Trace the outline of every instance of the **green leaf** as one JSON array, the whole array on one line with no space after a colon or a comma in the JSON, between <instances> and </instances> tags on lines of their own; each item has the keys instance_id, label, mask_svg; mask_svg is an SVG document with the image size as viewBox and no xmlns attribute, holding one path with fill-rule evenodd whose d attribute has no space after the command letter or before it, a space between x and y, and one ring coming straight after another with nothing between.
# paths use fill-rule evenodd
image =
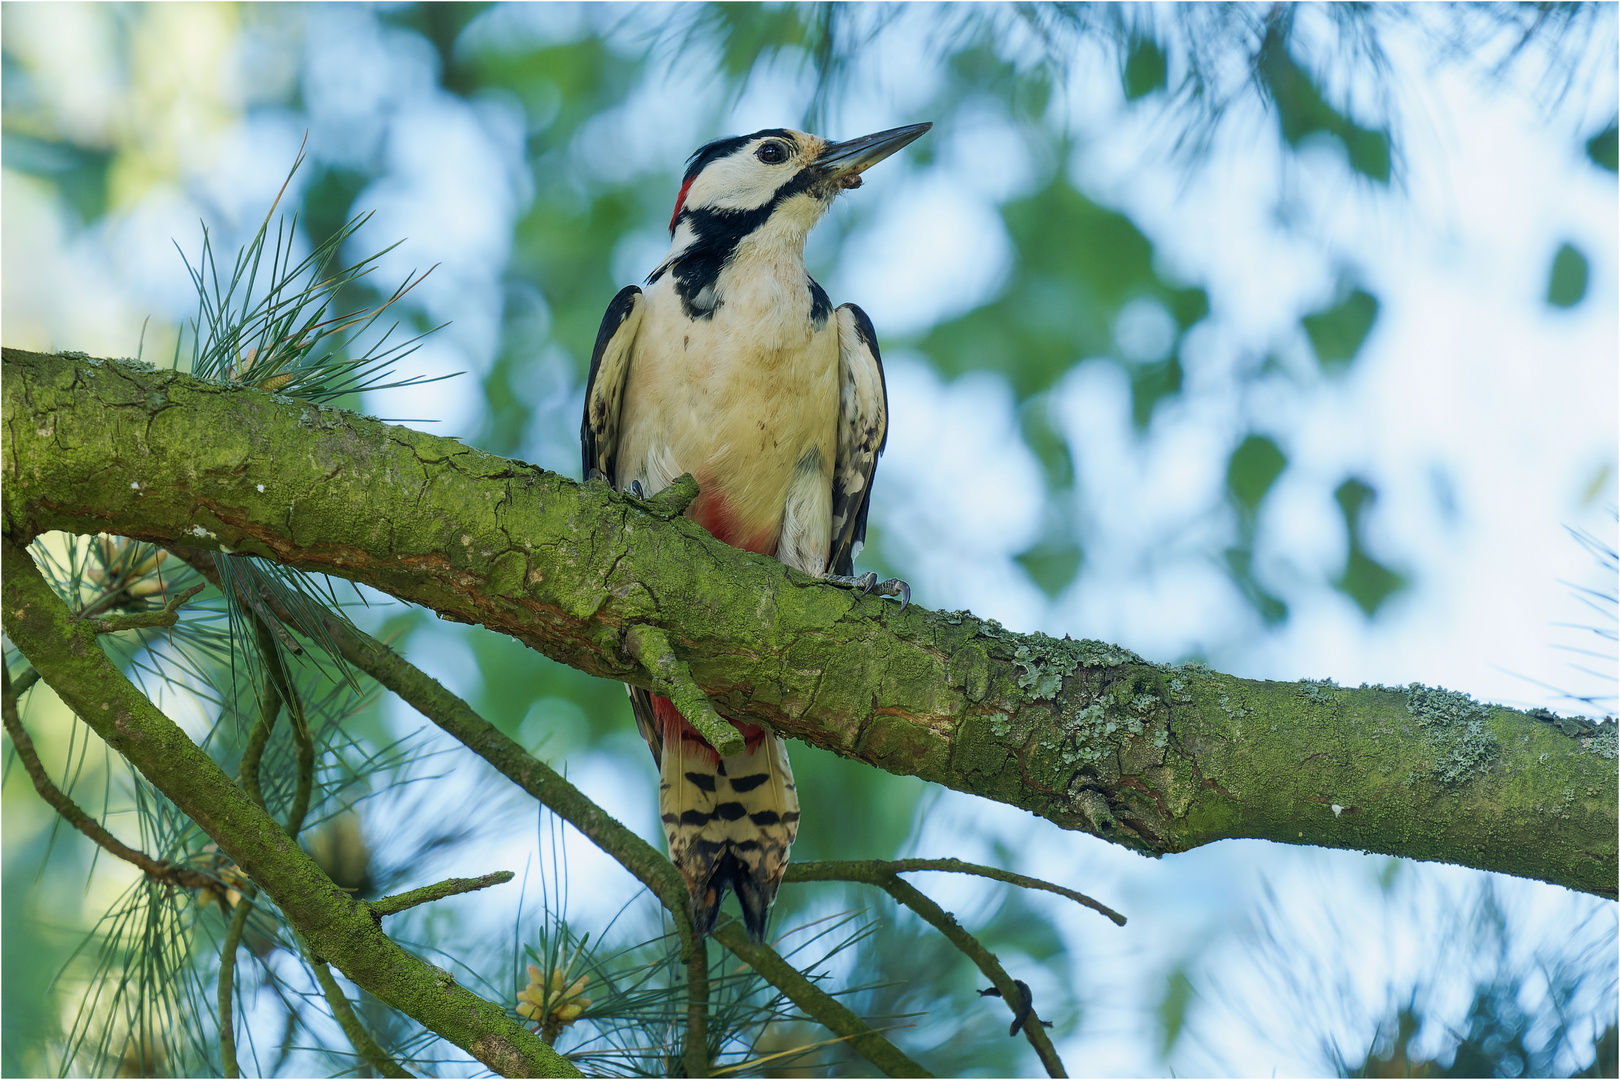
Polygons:
<instances>
[{"instance_id":1,"label":"green leaf","mask_svg":"<svg viewBox=\"0 0 1620 1080\"><path fill-rule=\"evenodd\" d=\"M1071 584L1079 572L1083 559L1083 550L1071 541L1044 538L1037 545L1015 557L1034 583L1050 598L1054 598Z\"/></svg>"},{"instance_id":2,"label":"green leaf","mask_svg":"<svg viewBox=\"0 0 1620 1080\"><path fill-rule=\"evenodd\" d=\"M1377 298L1363 289L1357 287L1343 300L1332 306L1303 317L1301 322L1320 365L1328 371L1344 370L1357 355L1376 320L1380 306Z\"/></svg>"},{"instance_id":3,"label":"green leaf","mask_svg":"<svg viewBox=\"0 0 1620 1080\"><path fill-rule=\"evenodd\" d=\"M1178 356L1174 353L1166 359L1156 363L1136 365L1131 369L1132 417L1136 428L1140 431L1147 428L1153 410L1161 400L1179 394L1183 383L1183 370Z\"/></svg>"},{"instance_id":4,"label":"green leaf","mask_svg":"<svg viewBox=\"0 0 1620 1080\"><path fill-rule=\"evenodd\" d=\"M1173 1048L1184 1027L1188 1010L1194 991L1184 967L1179 966L1167 976L1165 993L1158 1007L1158 1015L1161 1031L1160 1056L1167 1056Z\"/></svg>"},{"instance_id":5,"label":"green leaf","mask_svg":"<svg viewBox=\"0 0 1620 1080\"><path fill-rule=\"evenodd\" d=\"M1224 553L1230 577L1248 602L1268 625L1276 625L1286 620L1289 612L1287 604L1264 588L1253 573L1253 547L1241 546L1227 549Z\"/></svg>"},{"instance_id":6,"label":"green leaf","mask_svg":"<svg viewBox=\"0 0 1620 1080\"><path fill-rule=\"evenodd\" d=\"M1132 43L1124 67L1122 80L1127 100L1136 100L1167 86L1167 62L1165 54L1156 42L1150 39L1140 39Z\"/></svg>"},{"instance_id":7,"label":"green leaf","mask_svg":"<svg viewBox=\"0 0 1620 1080\"><path fill-rule=\"evenodd\" d=\"M1612 173L1620 172L1620 123L1611 121L1610 125L1586 141L1586 154L1592 162Z\"/></svg>"},{"instance_id":8,"label":"green leaf","mask_svg":"<svg viewBox=\"0 0 1620 1080\"><path fill-rule=\"evenodd\" d=\"M1585 296L1589 277L1589 265L1585 256L1573 245L1566 242L1558 249L1552 262L1545 302L1557 308L1570 308L1579 303Z\"/></svg>"},{"instance_id":9,"label":"green leaf","mask_svg":"<svg viewBox=\"0 0 1620 1080\"><path fill-rule=\"evenodd\" d=\"M1407 578L1373 559L1365 550L1362 534L1362 512L1376 500L1376 491L1362 480L1352 477L1343 482L1334 492L1344 517L1349 547L1345 569L1331 584L1354 600L1368 617L1372 617L1386 600L1407 585Z\"/></svg>"},{"instance_id":10,"label":"green leaf","mask_svg":"<svg viewBox=\"0 0 1620 1080\"><path fill-rule=\"evenodd\" d=\"M1266 436L1252 433L1232 453L1227 470L1227 487L1234 500L1251 515L1257 511L1260 504L1288 463L1288 459L1272 439Z\"/></svg>"}]
</instances>

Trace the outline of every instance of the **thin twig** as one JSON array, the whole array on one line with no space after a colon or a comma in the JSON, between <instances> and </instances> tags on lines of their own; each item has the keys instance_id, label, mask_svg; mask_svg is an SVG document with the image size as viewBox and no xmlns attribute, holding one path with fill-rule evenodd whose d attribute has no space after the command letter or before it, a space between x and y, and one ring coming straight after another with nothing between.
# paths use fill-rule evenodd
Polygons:
<instances>
[{"instance_id":1,"label":"thin twig","mask_svg":"<svg viewBox=\"0 0 1620 1080\"><path fill-rule=\"evenodd\" d=\"M1018 1020L1022 1020L1022 1030L1050 1077L1067 1077L1062 1062L1046 1033L1044 1024L1032 1007L1024 1014L1025 996L994 955L956 921L955 917L894 873L875 876L873 883L884 889L898 902L911 909L932 925L973 961L1000 992L1015 1017L1015 1026L1011 1034L1016 1034Z\"/></svg>"},{"instance_id":2,"label":"thin twig","mask_svg":"<svg viewBox=\"0 0 1620 1080\"><path fill-rule=\"evenodd\" d=\"M172 627L178 620L178 611L181 605L208 587L206 582L199 583L169 598L162 608L120 616L90 619L97 633L113 633L127 630Z\"/></svg>"},{"instance_id":3,"label":"thin twig","mask_svg":"<svg viewBox=\"0 0 1620 1080\"><path fill-rule=\"evenodd\" d=\"M311 965L322 988L324 996L335 1018L357 1053L384 1077L405 1078L413 1075L397 1064L364 1027L324 961L314 960Z\"/></svg>"},{"instance_id":4,"label":"thin twig","mask_svg":"<svg viewBox=\"0 0 1620 1080\"><path fill-rule=\"evenodd\" d=\"M42 765L30 736L21 724L17 708L18 689L12 683L4 661L0 659L0 682L3 686L3 705L0 709L4 727L38 794L66 821L110 854L137 867L153 880L186 888L215 888L218 883L214 878L203 872L152 857L119 841L55 785ZM38 680L38 675L31 670L19 682L25 690Z\"/></svg>"},{"instance_id":5,"label":"thin twig","mask_svg":"<svg viewBox=\"0 0 1620 1080\"><path fill-rule=\"evenodd\" d=\"M952 859L936 860L915 859L894 861L862 860L789 864L785 881L837 880L872 884L885 890L896 900L930 923L975 963L989 979L1014 1015L1014 1024L1009 1033L1015 1036L1020 1027L1051 1077L1066 1076L1063 1065L1032 1006L1026 1014L1024 1006L1031 1005L1019 983L1008 975L996 957L958 923L954 916L898 876L900 872L930 870L971 873L1058 893L1099 910L1123 924L1124 918L1085 896L1040 880Z\"/></svg>"},{"instance_id":6,"label":"thin twig","mask_svg":"<svg viewBox=\"0 0 1620 1080\"><path fill-rule=\"evenodd\" d=\"M475 878L453 878L403 893L371 901L369 905L374 915L379 917L393 915L419 905L456 895L479 890L511 880L514 875L512 871L498 871Z\"/></svg>"},{"instance_id":7,"label":"thin twig","mask_svg":"<svg viewBox=\"0 0 1620 1080\"><path fill-rule=\"evenodd\" d=\"M274 681L267 672L260 690L260 716L245 746L240 765L240 784L250 797L262 808L266 806L262 791L259 774L262 757L281 707L281 699Z\"/></svg>"},{"instance_id":8,"label":"thin twig","mask_svg":"<svg viewBox=\"0 0 1620 1080\"><path fill-rule=\"evenodd\" d=\"M241 1076L235 1048L233 1010L236 955L253 903L245 890L233 912L222 947L217 988L217 1005L219 1017L219 1035L223 1076L232 1080Z\"/></svg>"},{"instance_id":9,"label":"thin twig","mask_svg":"<svg viewBox=\"0 0 1620 1080\"><path fill-rule=\"evenodd\" d=\"M316 756L313 739L307 720L291 725L296 751L297 777L294 797L285 826L290 837L297 839L307 814L312 794ZM295 707L290 711L302 716L301 704L295 699Z\"/></svg>"},{"instance_id":10,"label":"thin twig","mask_svg":"<svg viewBox=\"0 0 1620 1080\"><path fill-rule=\"evenodd\" d=\"M20 699L21 695L31 689L40 679L38 672L30 667L13 681L10 691L14 709L16 700Z\"/></svg>"},{"instance_id":11,"label":"thin twig","mask_svg":"<svg viewBox=\"0 0 1620 1080\"><path fill-rule=\"evenodd\" d=\"M297 771L295 792L284 828L296 840L307 814L313 788L315 753L312 737L300 698L283 660L271 623L250 610L247 614L255 629L255 635L266 677L260 721L250 736L249 747L244 753L243 786L264 806L262 792L259 788L258 766L275 721L276 714L270 703L277 697L286 704L294 741ZM248 751L255 751L250 760Z\"/></svg>"},{"instance_id":12,"label":"thin twig","mask_svg":"<svg viewBox=\"0 0 1620 1080\"><path fill-rule=\"evenodd\" d=\"M964 862L953 858L940 859L905 859L889 861L827 861L790 863L784 881L837 880L867 880L845 876L847 867L873 867L896 873L931 871L958 873L984 877L1031 889L1055 893L1104 915L1120 926L1126 925L1126 917L1098 901L1080 892L1040 879L989 866Z\"/></svg>"}]
</instances>

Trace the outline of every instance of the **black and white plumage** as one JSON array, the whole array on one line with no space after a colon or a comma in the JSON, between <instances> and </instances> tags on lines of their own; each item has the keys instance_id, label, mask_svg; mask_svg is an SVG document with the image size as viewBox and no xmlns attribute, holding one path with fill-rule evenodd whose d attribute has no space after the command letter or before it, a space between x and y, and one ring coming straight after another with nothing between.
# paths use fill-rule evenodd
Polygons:
<instances>
[{"instance_id":1,"label":"black and white plumage","mask_svg":"<svg viewBox=\"0 0 1620 1080\"><path fill-rule=\"evenodd\" d=\"M778 128L711 142L691 156L671 218L671 250L640 287L622 289L608 308L593 351L581 433L584 476L652 495L686 472L695 476L701 492L686 513L727 544L768 555L810 574L848 577L864 535L872 481L887 434L887 400L875 332L867 316L851 303L836 307L804 268L805 238L841 191L860 185L860 173L929 130L924 123L835 144L802 132ZM722 760L667 700L630 688L636 721L661 767L661 807L672 858L688 883L700 932L711 928L727 886L736 889L749 933L759 939L797 831L799 807L783 740L751 724L732 721L745 737L745 752Z\"/></svg>"}]
</instances>

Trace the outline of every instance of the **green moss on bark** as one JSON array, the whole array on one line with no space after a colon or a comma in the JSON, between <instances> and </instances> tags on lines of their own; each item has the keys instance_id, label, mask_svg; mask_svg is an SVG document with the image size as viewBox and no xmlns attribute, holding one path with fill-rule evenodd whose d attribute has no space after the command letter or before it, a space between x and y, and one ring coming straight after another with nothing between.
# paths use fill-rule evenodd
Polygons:
<instances>
[{"instance_id":1,"label":"green moss on bark","mask_svg":"<svg viewBox=\"0 0 1620 1080\"><path fill-rule=\"evenodd\" d=\"M5 351L4 526L19 544L42 530L109 531L160 542L181 541L273 558L295 567L360 580L459 621L483 624L589 673L650 686L649 676L624 647L631 626L662 629L700 688L728 715L767 722L784 734L887 768L1009 803L1148 853L1170 853L1231 836L1354 848L1498 870L1616 895L1616 777L1613 725L1587 724L1571 734L1535 716L1475 705L1450 721L1435 712L1457 703L1396 689L1240 680L1199 666L1155 666L1117 646L1014 633L965 613L907 609L821 584L769 559L728 548L666 507L374 420L129 363Z\"/></svg>"}]
</instances>

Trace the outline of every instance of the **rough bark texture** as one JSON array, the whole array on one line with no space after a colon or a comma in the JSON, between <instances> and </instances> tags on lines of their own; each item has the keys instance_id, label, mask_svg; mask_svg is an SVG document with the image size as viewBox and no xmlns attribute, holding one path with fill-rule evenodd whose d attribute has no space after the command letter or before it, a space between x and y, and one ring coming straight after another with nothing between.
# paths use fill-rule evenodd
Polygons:
<instances>
[{"instance_id":1,"label":"rough bark texture","mask_svg":"<svg viewBox=\"0 0 1620 1080\"><path fill-rule=\"evenodd\" d=\"M4 351L4 531L19 545L42 531L100 532L211 547L364 582L455 620L482 624L588 673L652 687L654 680L624 646L635 626L662 629L703 690L727 715L767 722L781 733L887 769L997 800L1151 854L1183 851L1219 839L1241 837L1359 849L1502 871L1614 897L1617 873L1615 724L1570 722L1483 704L1444 690L1267 682L1148 662L1115 645L1014 633L964 612L935 612L856 597L767 559L726 547L658 500L645 502L423 433L245 388L222 387L137 363Z\"/></svg>"}]
</instances>

